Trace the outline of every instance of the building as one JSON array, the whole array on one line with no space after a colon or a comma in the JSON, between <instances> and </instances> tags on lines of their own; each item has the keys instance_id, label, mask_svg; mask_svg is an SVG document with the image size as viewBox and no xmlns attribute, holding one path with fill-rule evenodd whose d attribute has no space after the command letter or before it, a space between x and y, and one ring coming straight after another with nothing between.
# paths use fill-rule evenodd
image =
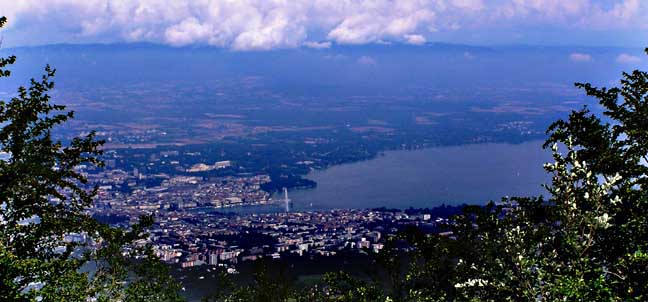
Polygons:
<instances>
[{"instance_id":1,"label":"building","mask_svg":"<svg viewBox=\"0 0 648 302\"><path fill-rule=\"evenodd\" d=\"M218 265L218 261L219 255L216 253L210 253L208 257L208 264L214 266Z\"/></svg>"}]
</instances>

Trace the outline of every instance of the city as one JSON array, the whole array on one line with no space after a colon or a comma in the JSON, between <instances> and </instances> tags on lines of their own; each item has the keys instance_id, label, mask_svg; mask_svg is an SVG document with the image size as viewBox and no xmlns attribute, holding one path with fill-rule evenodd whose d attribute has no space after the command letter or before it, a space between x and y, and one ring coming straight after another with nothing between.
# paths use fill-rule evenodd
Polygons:
<instances>
[{"instance_id":1,"label":"city","mask_svg":"<svg viewBox=\"0 0 648 302\"><path fill-rule=\"evenodd\" d=\"M295 302L648 301L648 71L648 1L632 0L344 0L128 0L0 1L0 302Z\"/></svg>"},{"instance_id":2,"label":"city","mask_svg":"<svg viewBox=\"0 0 648 302\"><path fill-rule=\"evenodd\" d=\"M171 264L179 264L184 268L205 265L223 266L230 271L234 270L237 262L254 260L265 257L276 259L284 254L332 256L341 250L356 250L361 253L371 252L378 253L382 248L385 236L395 235L407 225L413 225L429 231L436 230L439 224L446 222L447 217L435 217L423 213L409 215L402 211L389 210L338 209L327 211L291 212L287 191L284 199L273 200L268 192L261 189L261 185L270 181L268 174L245 177L224 177L204 179L200 177L183 175L154 175L156 179L162 179L158 186L149 187L143 186L148 176L136 170L128 172L116 169L87 173L89 180L99 184L99 193L90 213L96 217L103 217L113 223L127 227L143 215L154 215L156 221L147 243L152 245L159 258ZM229 207L251 207L270 204L280 205L285 212L250 214L226 213ZM214 165L215 169L228 167L230 162L219 162ZM196 167L203 170L208 166L203 164ZM246 241L244 246L239 241ZM186 170L189 174L194 170Z\"/></svg>"}]
</instances>

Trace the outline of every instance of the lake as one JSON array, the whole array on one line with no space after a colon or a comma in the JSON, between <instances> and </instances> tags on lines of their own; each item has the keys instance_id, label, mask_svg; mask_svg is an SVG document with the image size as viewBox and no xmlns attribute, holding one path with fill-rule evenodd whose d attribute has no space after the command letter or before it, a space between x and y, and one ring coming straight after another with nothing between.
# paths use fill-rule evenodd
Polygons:
<instances>
[{"instance_id":1,"label":"lake","mask_svg":"<svg viewBox=\"0 0 648 302\"><path fill-rule=\"evenodd\" d=\"M542 150L542 141L532 141L519 144L481 144L433 148L410 151L402 150L385 152L384 155L371 160L331 167L329 169L311 172L306 177L319 183L316 189L289 191L295 209L307 209L389 207L397 208L418 207L431 207L442 204L475 203L484 203L490 200L498 200L504 196L528 196L546 193L541 184L550 182L550 176L543 170L543 164L552 160L550 150Z\"/></svg>"},{"instance_id":2,"label":"lake","mask_svg":"<svg viewBox=\"0 0 648 302\"><path fill-rule=\"evenodd\" d=\"M323 170L312 171L306 177L317 182L318 186L314 189L289 191L289 196L293 203L292 210L322 210L334 208L366 208L383 207L396 208L419 207L432 207L443 204L458 204L465 203L484 204L491 200L499 200L505 196L531 196L546 193L541 184L550 182L550 175L544 171L543 164L552 160L550 150L541 149L543 141L531 141L519 144L494 143L431 148L411 151L406 150L388 151L375 159L336 166ZM283 211L280 205L258 207L230 208L225 211L243 213L252 212ZM273 199L283 199L282 194L274 194Z\"/></svg>"}]
</instances>

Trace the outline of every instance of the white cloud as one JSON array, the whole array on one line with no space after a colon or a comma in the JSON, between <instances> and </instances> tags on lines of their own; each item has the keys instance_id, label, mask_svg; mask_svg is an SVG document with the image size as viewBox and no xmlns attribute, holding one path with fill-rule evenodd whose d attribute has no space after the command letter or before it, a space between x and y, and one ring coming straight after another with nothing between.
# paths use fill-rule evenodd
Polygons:
<instances>
[{"instance_id":1,"label":"white cloud","mask_svg":"<svg viewBox=\"0 0 648 302\"><path fill-rule=\"evenodd\" d=\"M0 11L10 19L10 24L4 34L6 44L31 44L73 42L95 42L146 41L175 45L202 44L241 50L258 50L297 47L323 47L332 42L342 44L358 44L403 41L418 45L450 31L460 36L462 30L471 31L484 27L484 32L500 29L505 30L513 26L552 26L560 28L576 28L587 31L592 29L636 31L641 28L648 29L648 1L636 0L384 0L361 1L347 0L85 0L48 0L45 5L42 0L0 1ZM311 42L314 38L324 40L318 44Z\"/></svg>"},{"instance_id":2,"label":"white cloud","mask_svg":"<svg viewBox=\"0 0 648 302\"><path fill-rule=\"evenodd\" d=\"M622 53L616 58L616 62L623 64L634 64L639 63L642 61L640 57Z\"/></svg>"},{"instance_id":3,"label":"white cloud","mask_svg":"<svg viewBox=\"0 0 648 302\"><path fill-rule=\"evenodd\" d=\"M417 45L421 45L426 43L426 39L425 37L421 35L416 34L414 35L405 35L404 37L407 43L410 44Z\"/></svg>"},{"instance_id":4,"label":"white cloud","mask_svg":"<svg viewBox=\"0 0 648 302\"><path fill-rule=\"evenodd\" d=\"M326 55L323 57L324 59L335 60L343 60L348 58L347 56L340 54L335 54L333 55Z\"/></svg>"},{"instance_id":5,"label":"white cloud","mask_svg":"<svg viewBox=\"0 0 648 302\"><path fill-rule=\"evenodd\" d=\"M374 65L377 63L375 59L369 56L362 56L358 58L357 63L364 65Z\"/></svg>"},{"instance_id":6,"label":"white cloud","mask_svg":"<svg viewBox=\"0 0 648 302\"><path fill-rule=\"evenodd\" d=\"M570 53L569 59L574 62L589 62L593 60L592 56L590 54L582 53L572 53L571 55Z\"/></svg>"},{"instance_id":7,"label":"white cloud","mask_svg":"<svg viewBox=\"0 0 648 302\"><path fill-rule=\"evenodd\" d=\"M563 20L572 16L582 15L588 11L591 1L587 0L571 0L567 1L563 0L514 0L512 1L508 1L499 7L498 8L500 15L510 18L525 18L544 19Z\"/></svg>"},{"instance_id":8,"label":"white cloud","mask_svg":"<svg viewBox=\"0 0 648 302\"><path fill-rule=\"evenodd\" d=\"M640 0L509 0L497 8L499 18L522 20L521 23L536 24L558 25L565 28L578 28L586 30L596 29L600 30L623 29L635 31L639 28L648 29L648 23L644 21L648 15L648 1Z\"/></svg>"},{"instance_id":9,"label":"white cloud","mask_svg":"<svg viewBox=\"0 0 648 302\"><path fill-rule=\"evenodd\" d=\"M475 59L475 55L471 54L473 53L467 52L463 52L465 53L463 55L465 59L470 60L471 60Z\"/></svg>"},{"instance_id":10,"label":"white cloud","mask_svg":"<svg viewBox=\"0 0 648 302\"><path fill-rule=\"evenodd\" d=\"M318 42L311 41L307 41L302 44L306 47L316 49L326 49L330 48L332 44L330 41Z\"/></svg>"},{"instance_id":11,"label":"white cloud","mask_svg":"<svg viewBox=\"0 0 648 302\"><path fill-rule=\"evenodd\" d=\"M485 6L482 0L452 0L451 2L454 6L465 9L469 10L476 11L482 10Z\"/></svg>"},{"instance_id":12,"label":"white cloud","mask_svg":"<svg viewBox=\"0 0 648 302\"><path fill-rule=\"evenodd\" d=\"M197 40L201 40L205 39L209 37L212 31L209 24L201 24L197 19L193 18L188 18L177 24L168 28L165 32L164 37L166 41L172 45L179 46L190 44Z\"/></svg>"}]
</instances>

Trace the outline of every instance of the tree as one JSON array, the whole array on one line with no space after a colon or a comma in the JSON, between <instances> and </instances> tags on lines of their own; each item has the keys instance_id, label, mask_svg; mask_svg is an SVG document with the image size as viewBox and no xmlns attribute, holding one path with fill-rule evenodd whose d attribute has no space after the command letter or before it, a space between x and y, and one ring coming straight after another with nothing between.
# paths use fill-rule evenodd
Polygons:
<instances>
[{"instance_id":1,"label":"tree","mask_svg":"<svg viewBox=\"0 0 648 302\"><path fill-rule=\"evenodd\" d=\"M600 224L605 220L604 227L597 232L591 234L591 248L586 252L604 271L605 281L613 297L625 300L632 299L645 301L648 297L648 286L645 281L648 270L648 200L648 110L648 72L635 70L631 73L623 73L619 88L597 88L589 84L575 84L590 96L596 98L604 109L602 120L585 108L577 112L573 112L566 121L558 121L550 126L549 131L550 137L546 145L560 143L571 146L567 156L576 175L579 170L589 170L590 174L570 181L581 184L603 179L604 192L599 203L594 202L597 197L596 192L580 192L584 199L575 205L583 208L584 215L590 219L590 225ZM600 212L599 216L591 217L594 212Z\"/></svg>"},{"instance_id":2,"label":"tree","mask_svg":"<svg viewBox=\"0 0 648 302\"><path fill-rule=\"evenodd\" d=\"M495 301L565 301L645 301L648 297L648 285L645 281L648 275L648 194L645 189L648 184L648 73L636 70L630 74L624 72L620 88L595 88L590 84L575 84L590 96L597 98L604 110L603 114L604 122L586 108L571 113L567 120L560 120L549 126L546 147L551 147L555 161L544 166L553 176L551 184L546 186L550 195L548 201L541 198L514 198L499 206L490 205L489 210L480 210L474 215L462 215L456 229L459 240L472 240L476 246L489 252L463 262L458 266L468 268L457 286L466 300ZM559 145L567 151L564 155L559 152Z\"/></svg>"},{"instance_id":3,"label":"tree","mask_svg":"<svg viewBox=\"0 0 648 302\"><path fill-rule=\"evenodd\" d=\"M97 192L97 186L89 186L87 178L76 168L82 164L103 166L100 158L103 141L97 140L94 132L84 137L74 138L66 145L51 134L61 124L74 117L74 112L65 110L65 106L52 104L49 93L54 87L55 70L48 66L40 80L31 79L29 88L20 87L16 96L7 102L0 100L0 150L9 157L0 161L0 301L86 301L92 297L100 301L179 301L176 284L147 246L136 244L137 240L146 238L145 228L152 223L151 217L145 217L128 230L117 229L98 222L87 213ZM15 63L17 57L0 58L0 77L11 76L9 66ZM0 28L6 24L6 18L1 17Z\"/></svg>"}]
</instances>

